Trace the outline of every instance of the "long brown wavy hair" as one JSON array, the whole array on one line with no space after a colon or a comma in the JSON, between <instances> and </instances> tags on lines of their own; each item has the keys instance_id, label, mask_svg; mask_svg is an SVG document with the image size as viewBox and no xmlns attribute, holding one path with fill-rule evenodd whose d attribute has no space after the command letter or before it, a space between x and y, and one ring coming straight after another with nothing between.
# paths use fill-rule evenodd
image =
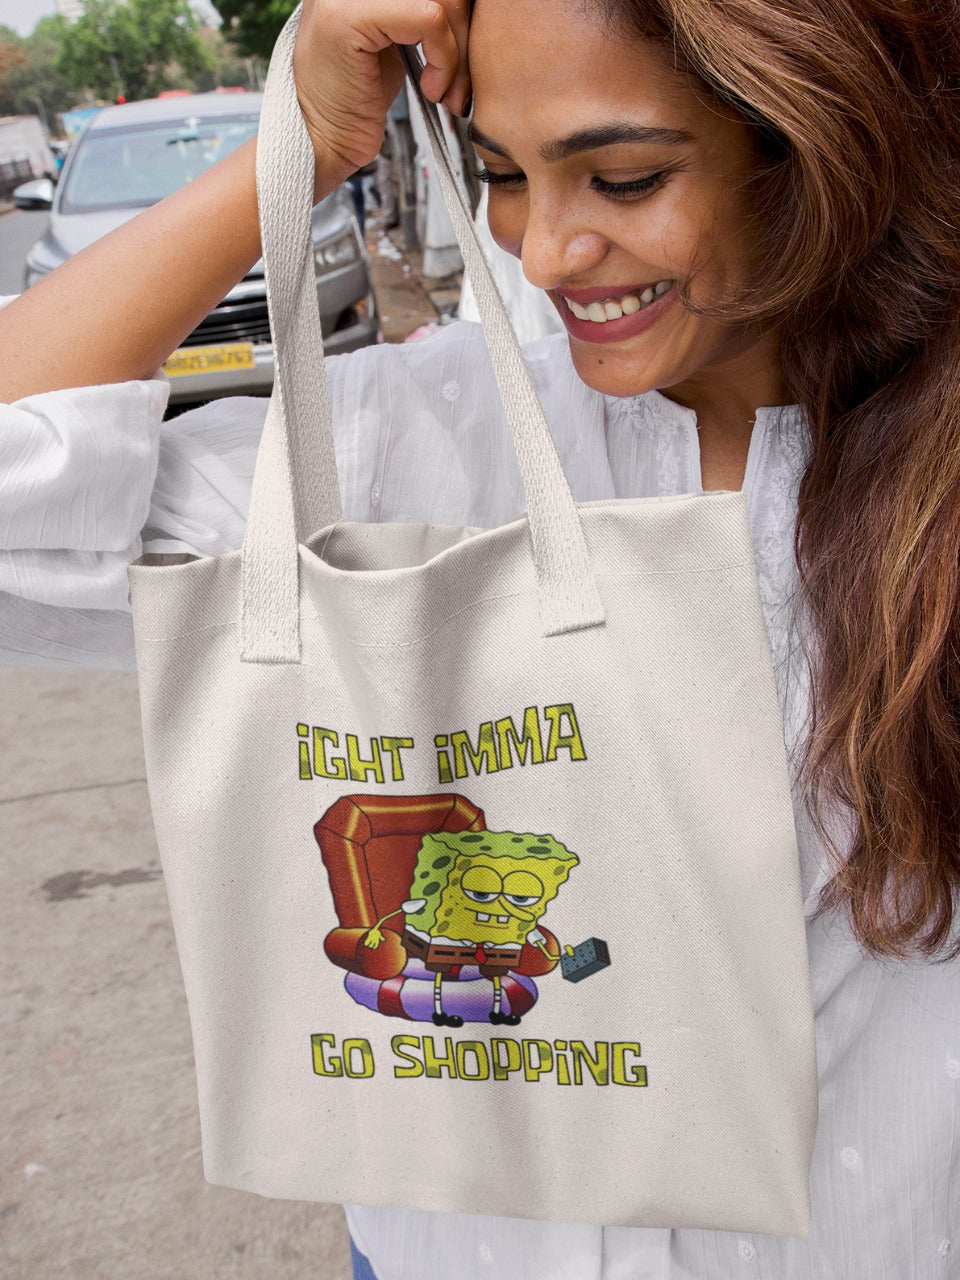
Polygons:
<instances>
[{"instance_id":1,"label":"long brown wavy hair","mask_svg":"<svg viewBox=\"0 0 960 1280\"><path fill-rule=\"evenodd\" d=\"M802 776L835 865L820 908L846 909L860 943L876 954L955 957L960 951L953 923L960 885L960 4L953 0L597 0L612 29L662 41L687 72L754 127L760 148L755 207L764 232L752 282L724 313L779 328L783 377L790 397L805 408L811 431L811 454L801 487L796 542L802 607L812 625L813 716ZM825 814L839 802L853 820L853 845L831 843Z\"/></svg>"}]
</instances>

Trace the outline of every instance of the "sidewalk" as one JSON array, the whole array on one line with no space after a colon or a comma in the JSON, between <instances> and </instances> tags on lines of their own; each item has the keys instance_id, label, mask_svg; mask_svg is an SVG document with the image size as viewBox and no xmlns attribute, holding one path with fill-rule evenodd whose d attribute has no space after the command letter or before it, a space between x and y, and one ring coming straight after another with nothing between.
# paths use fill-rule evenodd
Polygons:
<instances>
[{"instance_id":1,"label":"sidewalk","mask_svg":"<svg viewBox=\"0 0 960 1280\"><path fill-rule=\"evenodd\" d=\"M366 243L371 255L372 274L385 342L402 342L419 328L456 317L462 274L440 279L423 276L423 253L404 250L400 229L386 232L380 229L375 220L367 220Z\"/></svg>"},{"instance_id":2,"label":"sidewalk","mask_svg":"<svg viewBox=\"0 0 960 1280\"><path fill-rule=\"evenodd\" d=\"M0 1094L4 1101L0 1139L0 1274L6 1280L349 1280L348 1241L340 1208L271 1201L203 1183L192 1056L184 997L149 813L140 743L135 678L124 674L0 671L0 901L3 905L0 983Z\"/></svg>"}]
</instances>

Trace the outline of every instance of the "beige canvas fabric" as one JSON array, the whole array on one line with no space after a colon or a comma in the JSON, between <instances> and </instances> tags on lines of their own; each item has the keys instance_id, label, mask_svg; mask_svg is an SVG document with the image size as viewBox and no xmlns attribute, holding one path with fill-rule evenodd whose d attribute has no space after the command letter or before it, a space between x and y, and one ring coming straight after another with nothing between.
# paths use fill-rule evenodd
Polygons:
<instances>
[{"instance_id":1,"label":"beige canvas fabric","mask_svg":"<svg viewBox=\"0 0 960 1280\"><path fill-rule=\"evenodd\" d=\"M817 1109L812 1019L795 841L785 755L743 501L739 493L574 505L505 315L477 257L454 192L447 192L474 278L524 476L529 515L495 531L341 523L309 249L310 154L289 71L296 16L278 44L267 90L259 165L266 262L280 373L257 466L247 539L241 552L187 563L140 563L130 571L150 790L190 1009L198 1072L205 1169L211 1181L268 1195L587 1222L804 1234L808 1226L808 1173Z\"/></svg>"}]
</instances>

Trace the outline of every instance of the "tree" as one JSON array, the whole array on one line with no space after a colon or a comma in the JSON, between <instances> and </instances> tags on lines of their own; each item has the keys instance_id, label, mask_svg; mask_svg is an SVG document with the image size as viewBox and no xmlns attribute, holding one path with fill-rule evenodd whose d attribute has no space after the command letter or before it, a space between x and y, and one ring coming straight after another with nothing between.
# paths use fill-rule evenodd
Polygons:
<instances>
[{"instance_id":1,"label":"tree","mask_svg":"<svg viewBox=\"0 0 960 1280\"><path fill-rule=\"evenodd\" d=\"M67 27L61 17L48 17L38 22L32 34L24 40L8 28L0 27L0 114L45 114L52 127L58 113L75 105L77 95L55 67Z\"/></svg>"},{"instance_id":2,"label":"tree","mask_svg":"<svg viewBox=\"0 0 960 1280\"><path fill-rule=\"evenodd\" d=\"M85 0L84 13L69 29L69 36L62 44L56 67L75 88L89 90L97 97L107 99L122 95L131 101L151 97L210 68L210 59L198 36L198 21L187 0Z\"/></svg>"},{"instance_id":3,"label":"tree","mask_svg":"<svg viewBox=\"0 0 960 1280\"><path fill-rule=\"evenodd\" d=\"M190 87L196 92L206 92L222 87L241 87L254 90L262 84L264 70L259 59L242 56L236 45L227 39L221 30L205 26L199 33L199 37L210 58L210 67L190 80Z\"/></svg>"},{"instance_id":4,"label":"tree","mask_svg":"<svg viewBox=\"0 0 960 1280\"><path fill-rule=\"evenodd\" d=\"M5 86L11 75L27 64L27 57L22 47L22 41L8 28L0 28L0 89Z\"/></svg>"},{"instance_id":5,"label":"tree","mask_svg":"<svg viewBox=\"0 0 960 1280\"><path fill-rule=\"evenodd\" d=\"M243 53L269 58L276 40L283 26L296 6L296 0L212 0L222 18L225 32Z\"/></svg>"}]
</instances>

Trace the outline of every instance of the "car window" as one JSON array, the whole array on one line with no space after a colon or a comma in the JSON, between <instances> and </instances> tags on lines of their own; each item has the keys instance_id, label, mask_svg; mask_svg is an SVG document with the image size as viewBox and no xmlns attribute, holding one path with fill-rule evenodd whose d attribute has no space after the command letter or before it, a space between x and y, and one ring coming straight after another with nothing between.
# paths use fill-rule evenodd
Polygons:
<instances>
[{"instance_id":1,"label":"car window","mask_svg":"<svg viewBox=\"0 0 960 1280\"><path fill-rule=\"evenodd\" d=\"M258 117L246 115L240 118L188 119L157 125L93 130L84 135L78 144L60 194L60 211L67 214L115 208L150 206L187 183L246 141L258 128Z\"/></svg>"}]
</instances>

